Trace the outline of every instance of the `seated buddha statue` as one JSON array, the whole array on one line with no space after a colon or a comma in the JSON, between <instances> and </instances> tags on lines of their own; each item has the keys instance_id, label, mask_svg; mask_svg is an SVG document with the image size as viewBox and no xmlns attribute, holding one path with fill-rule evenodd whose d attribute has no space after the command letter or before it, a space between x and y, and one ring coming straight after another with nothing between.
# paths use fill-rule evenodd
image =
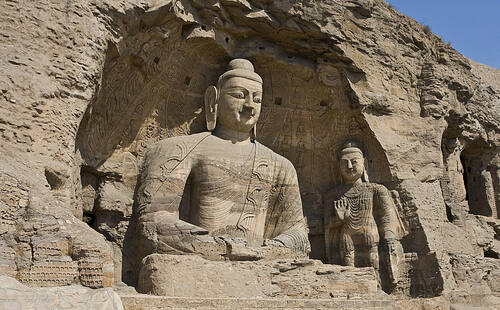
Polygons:
<instances>
[{"instance_id":1,"label":"seated buddha statue","mask_svg":"<svg viewBox=\"0 0 500 310\"><path fill-rule=\"evenodd\" d=\"M216 86L209 86L204 94L207 132L165 139L150 147L145 156L135 198L134 212L139 259L153 253L174 254L195 253L209 259L238 259L242 257L228 257L227 246L242 245L250 250L274 246L306 255L310 250L296 172L291 162L256 141L256 124L261 111L262 91L262 79L254 70L252 63L244 59L234 59L229 64L227 71L220 76ZM258 259L251 251L244 255L250 259Z\"/></svg>"}]
</instances>

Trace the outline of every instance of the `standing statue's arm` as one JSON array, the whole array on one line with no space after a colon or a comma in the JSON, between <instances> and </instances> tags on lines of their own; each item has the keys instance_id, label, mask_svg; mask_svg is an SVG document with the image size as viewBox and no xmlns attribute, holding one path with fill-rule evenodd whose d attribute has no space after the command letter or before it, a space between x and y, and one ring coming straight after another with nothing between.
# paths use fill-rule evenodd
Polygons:
<instances>
[{"instance_id":1,"label":"standing statue's arm","mask_svg":"<svg viewBox=\"0 0 500 310\"><path fill-rule=\"evenodd\" d=\"M391 242L400 239L401 232L400 223L396 212L397 212L394 202L389 192L385 186L381 185L377 185L375 189L374 196L374 216L379 228L380 237L387 242Z\"/></svg>"},{"instance_id":2,"label":"standing statue's arm","mask_svg":"<svg viewBox=\"0 0 500 310\"><path fill-rule=\"evenodd\" d=\"M397 210L392 197L387 188L381 185L377 185L374 194L374 215L378 225L383 249L386 252L385 257L385 263L387 267L387 276L392 283L396 283L399 278L399 264L403 257L403 249L401 243L398 241L404 236L404 229L398 215Z\"/></svg>"}]
</instances>

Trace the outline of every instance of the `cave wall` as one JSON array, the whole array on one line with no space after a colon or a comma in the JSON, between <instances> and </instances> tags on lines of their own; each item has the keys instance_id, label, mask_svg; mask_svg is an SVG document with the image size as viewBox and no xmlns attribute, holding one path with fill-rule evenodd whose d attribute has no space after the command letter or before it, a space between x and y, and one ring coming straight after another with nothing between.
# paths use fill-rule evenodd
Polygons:
<instances>
[{"instance_id":1,"label":"cave wall","mask_svg":"<svg viewBox=\"0 0 500 310\"><path fill-rule=\"evenodd\" d=\"M250 59L264 80L263 110L258 127L258 140L293 161L298 172L305 213L308 218L314 257L322 258L321 192L338 183L337 150L345 137L354 135L366 143L370 180L384 184L391 189L409 232L403 243L412 270L409 283L401 283L401 290L414 296L440 295L449 290L476 285L484 291L497 292L497 288L480 279L469 280L459 275L472 270L463 261L473 257L484 271L498 263L498 201L499 89L492 79L493 71L470 62L416 22L400 14L382 1L332 1L320 3L312 1L185 1L111 1L54 3L49 1L25 4L13 0L1 5L6 17L2 22L2 63L6 73L1 77L0 134L2 141L2 190L14 194L13 183L26 198L2 201L10 217L4 216L3 257L10 274L15 274L24 266L35 266L35 257L23 250L38 242L30 233L20 242L12 237L31 230L22 226L12 227L26 219L43 227L50 224L38 218L49 216L57 230L70 230L60 239L76 240L81 231L62 223L68 220L98 239L109 268L109 257L113 256L115 272L108 282L120 281L121 248L130 217L135 182L145 148L161 138L205 131L202 96L205 88L214 83L230 58L243 57ZM67 256L78 263L82 256L59 241L54 256ZM483 181L479 186L470 185L475 175ZM102 235L84 225L83 219ZM485 197L486 205L474 197ZM91 242L85 238L82 242L87 247Z\"/></svg>"},{"instance_id":2,"label":"cave wall","mask_svg":"<svg viewBox=\"0 0 500 310\"><path fill-rule=\"evenodd\" d=\"M77 158L81 160L82 172L92 171L99 184L92 200L81 206L82 213L91 219L90 225L121 246L130 216L132 204L128 202L134 190L133 186L121 186L122 154L136 164L130 166L129 175L136 174L146 148L161 139L205 131L203 95L207 85L214 85L230 58L246 57L254 63L257 72L264 78L263 113L258 123L258 141L291 160L297 171L312 244L312 257L325 260L322 194L340 182L338 163L339 146L348 138L357 138L366 145L370 181L391 183L391 179L384 153L368 128L361 114L349 97L351 89L345 75L345 68L337 60L327 59L315 63L310 56L288 51L286 45L261 41L256 37L248 39L202 25L185 24L171 16L159 25L147 27L143 31L133 33L108 47L101 84L81 123L76 139ZM81 175L82 188L86 187L86 176ZM293 36L294 32L290 31L286 36ZM115 165L115 170L105 167ZM113 201L114 205L105 202Z\"/></svg>"}]
</instances>

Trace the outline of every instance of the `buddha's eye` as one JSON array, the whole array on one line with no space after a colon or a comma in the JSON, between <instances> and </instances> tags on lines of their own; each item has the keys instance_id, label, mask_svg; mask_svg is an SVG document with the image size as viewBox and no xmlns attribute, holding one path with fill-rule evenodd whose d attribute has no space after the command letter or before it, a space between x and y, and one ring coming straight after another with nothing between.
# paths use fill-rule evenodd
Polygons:
<instances>
[{"instance_id":1,"label":"buddha's eye","mask_svg":"<svg viewBox=\"0 0 500 310\"><path fill-rule=\"evenodd\" d=\"M261 100L263 100L259 97L254 97L253 100L255 103L261 103Z\"/></svg>"},{"instance_id":2,"label":"buddha's eye","mask_svg":"<svg viewBox=\"0 0 500 310\"><path fill-rule=\"evenodd\" d=\"M235 93L230 93L231 96L238 99L244 99L245 97L243 93L241 92L233 92Z\"/></svg>"}]
</instances>

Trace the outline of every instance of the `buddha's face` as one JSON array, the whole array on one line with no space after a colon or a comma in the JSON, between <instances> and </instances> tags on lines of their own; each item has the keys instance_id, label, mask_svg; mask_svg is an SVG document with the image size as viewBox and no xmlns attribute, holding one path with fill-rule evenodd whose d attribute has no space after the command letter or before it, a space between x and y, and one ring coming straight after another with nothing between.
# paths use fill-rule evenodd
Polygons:
<instances>
[{"instance_id":1,"label":"buddha's face","mask_svg":"<svg viewBox=\"0 0 500 310\"><path fill-rule=\"evenodd\" d=\"M342 154L340 161L340 168L341 174L343 179L346 184L351 184L355 182L363 176L364 170L364 159L362 153L354 150L350 152L349 151Z\"/></svg>"},{"instance_id":2,"label":"buddha's face","mask_svg":"<svg viewBox=\"0 0 500 310\"><path fill-rule=\"evenodd\" d=\"M232 77L224 81L220 91L220 95L218 103L217 123L229 129L239 132L244 132L248 133L255 125L259 117L261 109L262 91L262 84L256 81L241 77Z\"/></svg>"}]
</instances>

